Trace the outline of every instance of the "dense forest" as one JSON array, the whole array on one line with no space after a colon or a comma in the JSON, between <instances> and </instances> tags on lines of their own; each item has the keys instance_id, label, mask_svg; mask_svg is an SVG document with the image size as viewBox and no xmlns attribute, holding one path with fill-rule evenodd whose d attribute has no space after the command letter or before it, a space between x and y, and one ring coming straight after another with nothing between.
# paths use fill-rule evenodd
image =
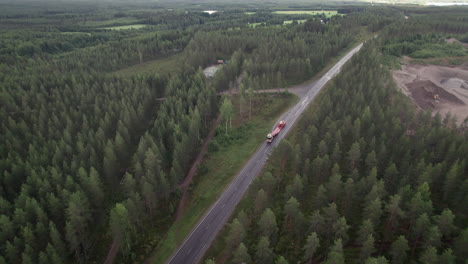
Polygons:
<instances>
[{"instance_id":1,"label":"dense forest","mask_svg":"<svg viewBox=\"0 0 468 264\"><path fill-rule=\"evenodd\" d=\"M450 127L451 120L431 119L429 115L414 112L401 96L395 94L384 69L379 66L379 52L395 56L417 52L413 42L423 39L433 45L439 45L438 38L429 36L433 27L441 34L466 34L466 16L462 12L443 20L445 13L437 13L435 21L421 15L421 22L405 23L404 15L415 10L379 7L349 7L338 9L340 16L275 14L272 9L235 5L212 15L177 4L107 5L84 2L69 5L32 3L28 6L2 3L0 10L0 190L0 263L39 263L102 262L111 244L119 245L119 262L134 262L144 243L156 247L157 239L146 240L148 236L161 237L174 217L174 211L180 198L179 186L213 122L219 114L220 93L241 80L241 89L251 90L284 87L310 79L335 57L360 39L387 28L383 38L370 44L322 99L319 107L297 130L306 132L279 147L276 156L284 167L272 169L252 188L259 192L251 218L240 215L231 226L242 229L232 232L247 235L229 242L237 260L244 253L252 254L255 263L262 263L255 253L259 245L269 252L265 257L271 258L282 255L290 261L327 260L328 246L334 245L333 256L339 258L341 251L350 249L351 259L365 242L368 248L362 259L374 253L389 258L388 250L398 241L396 255L404 251L412 260L439 254L441 259L462 258L460 251L466 241L465 219L466 173L466 137ZM168 73L118 74L119 70L177 56L176 66ZM206 79L201 70L220 59L227 61L213 79ZM271 219L278 219L276 226L256 228L256 221L272 223ZM355 238L361 224L365 233L360 239ZM426 223L431 225L430 233L422 232ZM412 40L413 31L425 34ZM416 135L406 135L408 130L415 130ZM408 34L397 33L402 26ZM311 247L303 255L306 242ZM420 25L427 22L431 25L422 29Z\"/></svg>"},{"instance_id":2,"label":"dense forest","mask_svg":"<svg viewBox=\"0 0 468 264\"><path fill-rule=\"evenodd\" d=\"M450 263L465 263L467 258L468 236L466 207L468 198L468 140L465 126L458 127L451 116L444 117L417 110L407 97L398 91L394 84L385 57L391 55L413 54L418 49L436 50L431 45L440 44L440 38L457 36L461 39L466 36L468 21L466 10L434 10L430 13L401 8L408 15L418 13L407 21L397 20L378 33L380 37L367 42L362 49L330 84L304 116L290 138L281 142L273 154L264 172L252 185L249 193L212 251L205 263Z\"/></svg>"},{"instance_id":3,"label":"dense forest","mask_svg":"<svg viewBox=\"0 0 468 264\"><path fill-rule=\"evenodd\" d=\"M0 263L36 263L99 262L112 242L119 244L122 261L133 259L141 239L139 234L157 226L160 233L173 218L174 208L179 198L178 185L183 178L211 124L218 114L219 100L218 91L225 90L243 74L243 88L254 89L278 87L306 80L322 69L329 60L355 41L364 26L377 30L383 26L387 11L378 10L333 17L319 23L322 15L308 16L306 22L280 26L279 20L300 19L305 16L281 16L265 11L253 16L245 14L245 10L233 10L211 16L201 12L178 10L163 13L160 7L138 11L127 7L97 6L89 4L81 6L33 6L29 8L6 4L0 13L0 114L2 139L0 145ZM122 76L115 71L181 53L180 66L168 74L141 74ZM212 80L206 80L200 69L214 63L217 58L229 61ZM139 22L145 28L126 30L113 30L108 28L130 25ZM265 26L250 28L247 23L265 22Z\"/></svg>"}]
</instances>

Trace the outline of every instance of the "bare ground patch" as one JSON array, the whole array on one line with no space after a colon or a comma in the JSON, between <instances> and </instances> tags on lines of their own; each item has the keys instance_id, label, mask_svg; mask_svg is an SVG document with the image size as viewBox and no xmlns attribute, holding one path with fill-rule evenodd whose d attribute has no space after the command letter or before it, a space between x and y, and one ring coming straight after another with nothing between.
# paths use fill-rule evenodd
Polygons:
<instances>
[{"instance_id":1,"label":"bare ground patch","mask_svg":"<svg viewBox=\"0 0 468 264\"><path fill-rule=\"evenodd\" d=\"M444 117L448 112L457 117L457 124L462 123L468 116L468 67L465 62L463 65L457 66L418 65L414 64L403 65L401 70L393 71L393 77L398 86L403 93L412 98L413 102L421 109L435 113L439 113Z\"/></svg>"}]
</instances>

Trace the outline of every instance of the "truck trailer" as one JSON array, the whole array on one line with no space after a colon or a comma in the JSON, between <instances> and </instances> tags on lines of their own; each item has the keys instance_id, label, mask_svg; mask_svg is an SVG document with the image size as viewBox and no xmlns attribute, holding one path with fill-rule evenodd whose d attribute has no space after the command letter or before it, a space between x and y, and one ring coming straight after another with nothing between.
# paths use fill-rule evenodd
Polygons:
<instances>
[{"instance_id":1,"label":"truck trailer","mask_svg":"<svg viewBox=\"0 0 468 264\"><path fill-rule=\"evenodd\" d=\"M278 125L274 130L274 131L269 134L267 134L267 138L266 142L269 143L271 143L275 137L275 136L279 134L279 133L284 127L286 123L285 121L280 121Z\"/></svg>"}]
</instances>

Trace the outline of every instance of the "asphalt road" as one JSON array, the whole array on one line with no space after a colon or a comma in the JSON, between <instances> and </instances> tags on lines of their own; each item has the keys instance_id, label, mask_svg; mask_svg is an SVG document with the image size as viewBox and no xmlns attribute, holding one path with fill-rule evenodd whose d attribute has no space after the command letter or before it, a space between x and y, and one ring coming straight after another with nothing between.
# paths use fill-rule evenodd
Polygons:
<instances>
[{"instance_id":1,"label":"asphalt road","mask_svg":"<svg viewBox=\"0 0 468 264\"><path fill-rule=\"evenodd\" d=\"M329 80L339 73L341 67L362 47L362 43L346 55L336 64L322 77L318 81L313 83L307 93L301 98L300 102L293 107L280 118L277 123L281 120L286 121L286 125L280 133L275 138L271 144L263 143L219 198L211 207L184 241L182 245L174 252L167 263L174 264L183 264L198 263L201 259L206 251L210 246L217 234L227 221L250 184L259 173L272 150L285 136L303 112Z\"/></svg>"}]
</instances>

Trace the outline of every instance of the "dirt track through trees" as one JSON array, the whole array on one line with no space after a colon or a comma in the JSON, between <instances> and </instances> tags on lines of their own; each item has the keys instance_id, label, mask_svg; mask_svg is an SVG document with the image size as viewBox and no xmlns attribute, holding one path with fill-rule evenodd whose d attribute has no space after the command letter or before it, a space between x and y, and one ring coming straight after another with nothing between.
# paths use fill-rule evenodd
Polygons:
<instances>
[{"instance_id":1,"label":"dirt track through trees","mask_svg":"<svg viewBox=\"0 0 468 264\"><path fill-rule=\"evenodd\" d=\"M208 146L215 133L216 129L221 121L221 116L219 113L215 122L211 128L207 137L201 149L184 180L179 186L183 194L178 206L176 213L176 221L178 221L183 214L185 206L187 199L187 190L202 160L208 149Z\"/></svg>"}]
</instances>

